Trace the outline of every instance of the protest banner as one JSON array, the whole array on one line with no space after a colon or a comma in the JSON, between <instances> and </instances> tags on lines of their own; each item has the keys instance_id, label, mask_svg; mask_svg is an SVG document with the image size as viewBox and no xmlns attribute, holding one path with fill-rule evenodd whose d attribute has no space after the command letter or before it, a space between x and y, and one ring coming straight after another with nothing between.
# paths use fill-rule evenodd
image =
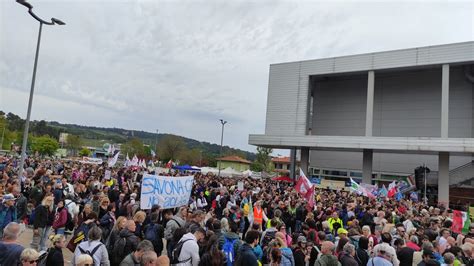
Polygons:
<instances>
[{"instance_id":1,"label":"protest banner","mask_svg":"<svg viewBox=\"0 0 474 266\"><path fill-rule=\"evenodd\" d=\"M176 177L168 176L163 176L149 175L145 174L142 180L141 194L140 205L141 209L151 209L152 206L156 204L160 206L164 209L176 208L188 204L194 180L193 176Z\"/></svg>"},{"instance_id":2,"label":"protest banner","mask_svg":"<svg viewBox=\"0 0 474 266\"><path fill-rule=\"evenodd\" d=\"M237 186L239 191L243 191L244 189L244 182L240 181L238 182L238 186Z\"/></svg>"}]
</instances>

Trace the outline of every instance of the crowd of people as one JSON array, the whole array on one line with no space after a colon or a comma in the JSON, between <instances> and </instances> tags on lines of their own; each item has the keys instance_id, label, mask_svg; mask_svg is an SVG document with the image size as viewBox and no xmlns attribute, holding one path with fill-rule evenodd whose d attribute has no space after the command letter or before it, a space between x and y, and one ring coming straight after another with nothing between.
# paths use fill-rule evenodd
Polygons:
<instances>
[{"instance_id":1,"label":"crowd of people","mask_svg":"<svg viewBox=\"0 0 474 266\"><path fill-rule=\"evenodd\" d=\"M146 172L154 174L153 169L86 164L70 160L27 158L24 171L18 176L18 159L11 157L0 157L0 238L0 265L68 265L63 250L68 249L73 253L71 265L200 265L219 266L223 265L252 266L256 265L320 266L451 265L474 265L474 223L467 232L460 233L452 231L453 213L449 208L424 205L407 197L397 201L393 199L372 199L342 190L317 189L313 206L295 190L292 184L264 180L225 178L195 173L189 204L175 209L163 209L157 205L148 210L140 209L140 181ZM18 243L18 235L29 228L34 232L30 243L26 248ZM245 188L238 190L237 181L243 182ZM166 175L181 175L170 170Z\"/></svg>"}]
</instances>

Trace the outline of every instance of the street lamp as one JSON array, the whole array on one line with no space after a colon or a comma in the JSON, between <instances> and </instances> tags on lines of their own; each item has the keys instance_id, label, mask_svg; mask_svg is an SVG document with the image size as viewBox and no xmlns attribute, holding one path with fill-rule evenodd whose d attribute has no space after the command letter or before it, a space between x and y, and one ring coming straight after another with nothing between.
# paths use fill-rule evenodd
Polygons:
<instances>
[{"instance_id":1,"label":"street lamp","mask_svg":"<svg viewBox=\"0 0 474 266\"><path fill-rule=\"evenodd\" d=\"M220 119L220 122L222 126L221 138L220 155L222 157L223 142L224 128L224 127L227 122L222 119ZM221 167L221 160L219 160L218 171L218 177L220 177Z\"/></svg>"},{"instance_id":2,"label":"street lamp","mask_svg":"<svg viewBox=\"0 0 474 266\"><path fill-rule=\"evenodd\" d=\"M16 0L16 2L28 8L28 13L39 22L39 30L35 58L31 86L28 105L27 115L25 123L25 128L23 134L23 139L21 153L21 159L18 172L18 176L21 177L24 165L26 154L26 148L28 135L30 118L32 105L33 96L36 76L37 65L41 38L42 28L43 24L50 25L66 25L63 21L55 18L51 18L51 22L46 21L37 16L32 10L33 6L25 0Z\"/></svg>"}]
</instances>

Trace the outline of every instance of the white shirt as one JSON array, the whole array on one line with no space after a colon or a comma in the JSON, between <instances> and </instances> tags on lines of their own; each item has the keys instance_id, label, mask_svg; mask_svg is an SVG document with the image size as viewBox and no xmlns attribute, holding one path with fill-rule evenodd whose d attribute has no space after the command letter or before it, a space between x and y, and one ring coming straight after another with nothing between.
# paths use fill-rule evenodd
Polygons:
<instances>
[{"instance_id":1,"label":"white shirt","mask_svg":"<svg viewBox=\"0 0 474 266\"><path fill-rule=\"evenodd\" d=\"M187 262L177 264L175 265L184 266L198 266L200 260L199 251L199 246L198 246L196 237L191 233L187 233L181 238L180 242L183 241L188 240L183 244L179 258L178 256L179 261L185 261ZM191 260L187 259L191 258Z\"/></svg>"}]
</instances>

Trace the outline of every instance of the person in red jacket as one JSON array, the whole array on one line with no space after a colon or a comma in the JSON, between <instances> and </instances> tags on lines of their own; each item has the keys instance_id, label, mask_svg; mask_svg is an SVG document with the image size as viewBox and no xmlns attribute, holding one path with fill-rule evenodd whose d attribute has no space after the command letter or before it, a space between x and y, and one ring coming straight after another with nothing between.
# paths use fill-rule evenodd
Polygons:
<instances>
[{"instance_id":1,"label":"person in red jacket","mask_svg":"<svg viewBox=\"0 0 474 266\"><path fill-rule=\"evenodd\" d=\"M56 234L60 234L64 235L65 228L67 221L67 208L64 207L64 200L60 200L57 205L56 213L55 214L55 218L52 226L55 231Z\"/></svg>"}]
</instances>

